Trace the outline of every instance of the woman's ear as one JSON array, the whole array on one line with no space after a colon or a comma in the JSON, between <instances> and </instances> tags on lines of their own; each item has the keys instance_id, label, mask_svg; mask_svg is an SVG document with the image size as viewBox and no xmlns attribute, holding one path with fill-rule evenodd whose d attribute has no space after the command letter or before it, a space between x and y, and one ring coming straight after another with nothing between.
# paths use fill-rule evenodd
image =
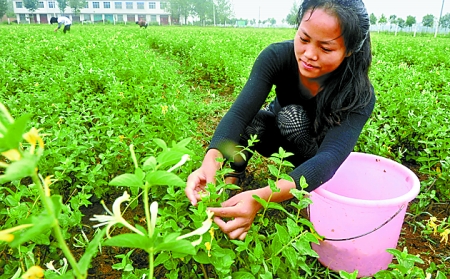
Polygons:
<instances>
[{"instance_id":1,"label":"woman's ear","mask_svg":"<svg viewBox=\"0 0 450 279\"><path fill-rule=\"evenodd\" d=\"M350 57L353 53L354 52L349 52L346 54L346 58Z\"/></svg>"}]
</instances>

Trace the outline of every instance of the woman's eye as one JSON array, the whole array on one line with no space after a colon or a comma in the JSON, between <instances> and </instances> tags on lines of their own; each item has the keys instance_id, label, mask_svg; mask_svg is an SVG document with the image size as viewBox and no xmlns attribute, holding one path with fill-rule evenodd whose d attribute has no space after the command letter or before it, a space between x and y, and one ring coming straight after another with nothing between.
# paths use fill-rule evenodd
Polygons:
<instances>
[{"instance_id":1,"label":"woman's eye","mask_svg":"<svg viewBox=\"0 0 450 279\"><path fill-rule=\"evenodd\" d=\"M331 52L332 50L331 49L323 48L322 47L323 51L327 52Z\"/></svg>"},{"instance_id":2,"label":"woman's eye","mask_svg":"<svg viewBox=\"0 0 450 279\"><path fill-rule=\"evenodd\" d=\"M307 42L307 40L300 36L301 37L299 37L302 42Z\"/></svg>"}]
</instances>

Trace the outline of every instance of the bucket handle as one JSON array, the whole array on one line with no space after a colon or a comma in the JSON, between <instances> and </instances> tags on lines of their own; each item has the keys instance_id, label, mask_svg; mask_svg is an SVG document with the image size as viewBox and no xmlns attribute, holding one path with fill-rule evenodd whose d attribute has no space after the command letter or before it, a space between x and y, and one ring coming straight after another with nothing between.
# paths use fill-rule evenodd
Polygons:
<instances>
[{"instance_id":1,"label":"bucket handle","mask_svg":"<svg viewBox=\"0 0 450 279\"><path fill-rule=\"evenodd\" d=\"M405 206L405 204L402 204L402 205L397 212L387 220L379 226L372 230L366 233L356 236L348 238L339 238L335 239L331 238L323 237L323 240L332 241L346 241L351 240L365 236L376 231L381 228L397 216L402 210ZM309 214L309 206L308 208L308 216Z\"/></svg>"}]
</instances>

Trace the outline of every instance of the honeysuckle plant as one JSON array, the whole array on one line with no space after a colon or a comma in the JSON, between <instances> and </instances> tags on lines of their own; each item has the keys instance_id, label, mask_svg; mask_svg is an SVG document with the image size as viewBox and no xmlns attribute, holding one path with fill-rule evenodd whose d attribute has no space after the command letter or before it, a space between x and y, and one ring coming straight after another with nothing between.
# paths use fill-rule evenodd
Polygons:
<instances>
[{"instance_id":1,"label":"honeysuckle plant","mask_svg":"<svg viewBox=\"0 0 450 279\"><path fill-rule=\"evenodd\" d=\"M134 149L132 144L129 148L135 169L135 173L129 173L123 174L113 179L109 184L118 187L125 186L130 187L132 192L140 192L137 196L142 196L145 215L145 221L147 228L137 225L133 226L123 217L123 213L120 208L121 204L130 200L130 196L127 191L113 203L112 212L104 206L105 210L109 215L96 215L90 220L99 222L95 227L106 225L107 238L102 244L106 246L114 246L128 248L136 248L141 249L148 253L149 265L149 278L153 278L154 274L154 265L155 255L160 252L165 251L175 252L184 255L195 255L196 251L195 246L201 243L203 234L207 233L212 225L212 221L213 213L208 211L207 216L201 227L189 233L181 235L182 230L170 232L162 231L157 227L158 202L154 201L150 204L149 198L152 187L172 185L184 187L186 182L173 172L187 162L190 158L189 154L190 152L185 146L189 143L189 139L183 141L170 148L162 140L154 139L154 143L163 148L163 150L158 157L152 156L145 160L142 167L139 166ZM123 233L113 236L110 235L110 230L112 226L121 224L132 232L128 233ZM194 236L198 236L197 240L192 241L186 240ZM164 170L175 162L176 163L166 170Z\"/></svg>"},{"instance_id":2,"label":"honeysuckle plant","mask_svg":"<svg viewBox=\"0 0 450 279\"><path fill-rule=\"evenodd\" d=\"M42 210L38 216L31 216L24 220L20 220L17 226L0 231L0 240L8 243L12 248L16 248L42 234L50 230L57 242L59 247L72 268L70 272L61 276L61 278L73 278L82 279L87 278L87 271L91 258L96 254L98 245L103 234L99 233L89 244L85 253L77 263L64 238L59 221L60 215L64 206L61 195L52 195L50 188L52 182L52 176L48 176L44 178L38 173L38 164L45 148L43 137L46 135L40 133L40 129L33 127L27 132L26 130L31 117L30 115L24 115L16 119L13 118L5 106L0 102L0 152L4 159L0 163L0 167L4 169L3 173L0 177L0 184L4 184L27 177L31 177L33 184L29 186L36 188L39 194ZM23 278L39 278L43 277L43 270L37 266L30 266L27 272L21 275L22 271L20 267L16 273Z\"/></svg>"}]
</instances>

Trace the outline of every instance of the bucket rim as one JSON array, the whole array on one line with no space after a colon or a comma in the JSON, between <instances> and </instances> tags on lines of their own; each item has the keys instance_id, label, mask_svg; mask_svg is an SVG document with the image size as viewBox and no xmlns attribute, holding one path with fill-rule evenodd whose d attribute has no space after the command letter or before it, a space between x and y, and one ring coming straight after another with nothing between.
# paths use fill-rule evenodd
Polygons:
<instances>
[{"instance_id":1,"label":"bucket rim","mask_svg":"<svg viewBox=\"0 0 450 279\"><path fill-rule=\"evenodd\" d=\"M359 199L342 196L329 191L322 187L319 187L312 192L333 201L361 207L378 207L401 206L402 204L406 204L416 198L420 191L420 182L418 178L412 170L401 164L397 162L387 158L377 155L367 153L357 152L351 152L347 159L351 157L354 158L362 157L366 157L396 164L400 172L404 173L406 175L412 179L412 186L410 190L406 193L400 196L394 198L381 200L375 200Z\"/></svg>"}]
</instances>

